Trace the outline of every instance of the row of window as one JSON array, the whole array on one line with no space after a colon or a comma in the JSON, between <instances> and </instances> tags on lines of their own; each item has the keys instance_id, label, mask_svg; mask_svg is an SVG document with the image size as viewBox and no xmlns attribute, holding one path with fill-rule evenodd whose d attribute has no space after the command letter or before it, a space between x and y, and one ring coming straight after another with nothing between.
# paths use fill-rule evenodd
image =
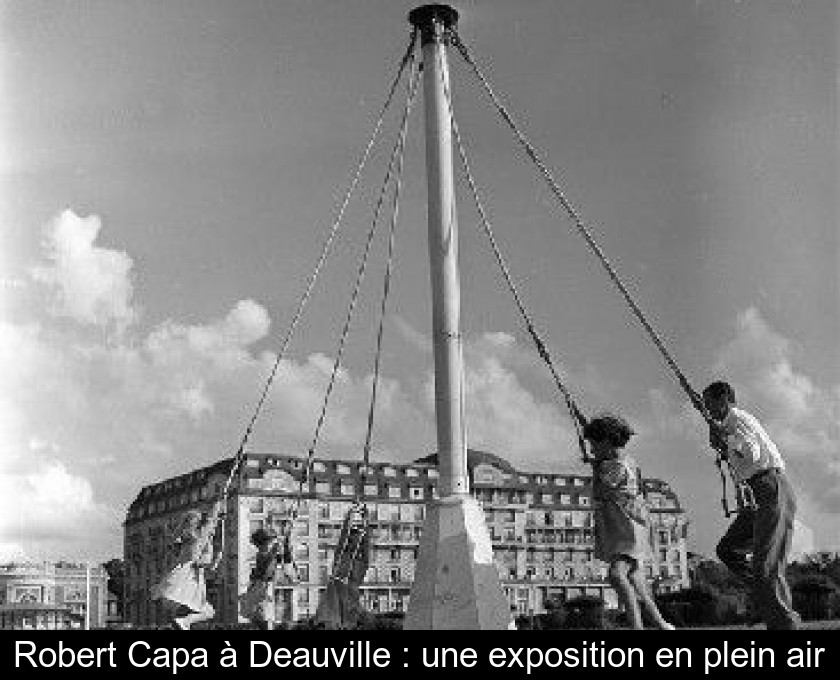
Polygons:
<instances>
[{"instance_id":1,"label":"row of window","mask_svg":"<svg viewBox=\"0 0 840 680\"><path fill-rule=\"evenodd\" d=\"M340 475L347 475L354 474L396 478L401 474L407 478L422 478L437 479L440 475L435 467L421 468L408 467L400 468L391 465L373 466L335 461L316 461L312 463L311 471L318 473L332 473ZM571 476L557 476L540 474L532 475L519 473L513 474L500 471L501 478L506 482L516 482L527 485L534 484L542 486L552 485L558 487L572 486L581 487L586 486L586 478ZM290 465L295 469L300 469L304 466L302 459L290 458L288 459L276 459L276 464L282 462ZM261 465L259 459L249 459L246 463L247 467L257 468Z\"/></svg>"},{"instance_id":2,"label":"row of window","mask_svg":"<svg viewBox=\"0 0 840 680\"><path fill-rule=\"evenodd\" d=\"M536 494L532 492L514 489L475 489L475 498L484 505L517 505L532 506L536 504L545 505L554 505L571 506L575 505L588 507L591 503L590 496L583 494L574 495L566 493L542 493Z\"/></svg>"}]
</instances>

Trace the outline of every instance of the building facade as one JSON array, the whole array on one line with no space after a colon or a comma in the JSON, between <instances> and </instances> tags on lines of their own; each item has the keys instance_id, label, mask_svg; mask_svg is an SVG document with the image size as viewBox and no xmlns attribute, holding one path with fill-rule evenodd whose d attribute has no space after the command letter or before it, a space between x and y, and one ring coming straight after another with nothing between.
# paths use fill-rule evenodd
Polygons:
<instances>
[{"instance_id":1,"label":"building facade","mask_svg":"<svg viewBox=\"0 0 840 680\"><path fill-rule=\"evenodd\" d=\"M99 566L63 562L45 563L13 563L0 565L0 629L50 629L83 628L87 625L91 628L101 628L106 625L107 609L107 574L103 567Z\"/></svg>"},{"instance_id":2,"label":"building facade","mask_svg":"<svg viewBox=\"0 0 840 680\"><path fill-rule=\"evenodd\" d=\"M355 497L367 503L373 533L370 566L361 592L365 609L377 613L404 611L407 607L427 502L436 498L438 473L433 457L406 464L377 463L366 468L362 463L339 460L315 460L308 484L300 488L305 461L293 456L247 453L230 493L226 515L215 534L216 548L224 554L217 570L207 576L209 597L222 623L239 621L238 596L246 590L255 553L249 537L260 527L291 522L297 577L293 582L276 584L277 620L292 622L314 615L328 578L342 523ZM472 492L483 507L501 581L513 613L541 614L549 600L589 595L603 598L609 606L616 606L616 596L606 581L606 565L593 557L593 525L590 478L582 475L521 472L493 453L468 452ZM228 460L143 488L129 508L124 526L126 581L126 621L137 626L163 625L166 616L159 603L150 601L150 589L172 565L171 542L184 512L191 508L209 508L228 476L232 460ZM651 511L650 531L653 554L647 569L654 589L670 591L688 587L685 515L674 492L661 480L643 481Z\"/></svg>"}]
</instances>

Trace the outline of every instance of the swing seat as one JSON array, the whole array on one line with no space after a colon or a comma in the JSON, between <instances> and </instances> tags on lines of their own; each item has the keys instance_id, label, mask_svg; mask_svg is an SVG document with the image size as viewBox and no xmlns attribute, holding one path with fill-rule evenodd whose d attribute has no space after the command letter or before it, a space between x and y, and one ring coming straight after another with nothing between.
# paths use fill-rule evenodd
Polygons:
<instances>
[{"instance_id":1,"label":"swing seat","mask_svg":"<svg viewBox=\"0 0 840 680\"><path fill-rule=\"evenodd\" d=\"M332 570L326 589L317 609L315 618L318 623L330 628L351 629L357 626L362 610L360 602L360 588L368 568L370 552L369 527L365 518L366 513L351 509L345 518L337 547ZM361 519L353 519L357 514L361 514Z\"/></svg>"}]
</instances>

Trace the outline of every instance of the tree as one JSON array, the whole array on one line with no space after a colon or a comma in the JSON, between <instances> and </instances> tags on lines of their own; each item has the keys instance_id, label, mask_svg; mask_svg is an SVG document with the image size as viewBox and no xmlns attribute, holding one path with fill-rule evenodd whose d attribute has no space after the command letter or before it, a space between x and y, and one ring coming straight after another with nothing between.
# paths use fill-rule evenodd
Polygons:
<instances>
[{"instance_id":1,"label":"tree","mask_svg":"<svg viewBox=\"0 0 840 680\"><path fill-rule=\"evenodd\" d=\"M113 558L102 565L108 576L107 588L112 593L117 596L118 606L118 613L122 618L124 611L125 566L123 560L117 558Z\"/></svg>"}]
</instances>

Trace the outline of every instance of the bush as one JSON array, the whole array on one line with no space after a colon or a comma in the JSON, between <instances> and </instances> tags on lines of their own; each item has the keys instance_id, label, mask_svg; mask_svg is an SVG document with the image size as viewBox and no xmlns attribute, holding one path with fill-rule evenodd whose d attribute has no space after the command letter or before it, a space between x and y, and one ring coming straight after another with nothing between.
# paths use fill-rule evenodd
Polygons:
<instances>
[{"instance_id":1,"label":"bush","mask_svg":"<svg viewBox=\"0 0 840 680\"><path fill-rule=\"evenodd\" d=\"M840 589L827 577L820 575L809 575L796 582L792 588L793 606L804 620L819 620L830 619L840 615Z\"/></svg>"},{"instance_id":2,"label":"bush","mask_svg":"<svg viewBox=\"0 0 840 680\"><path fill-rule=\"evenodd\" d=\"M688 589L658 596L657 603L664 617L677 626L695 626L726 625L742 623L748 620L748 610L745 599L738 593L724 593L708 586L699 586Z\"/></svg>"},{"instance_id":3,"label":"bush","mask_svg":"<svg viewBox=\"0 0 840 680\"><path fill-rule=\"evenodd\" d=\"M599 598L591 596L582 596L566 601L565 607L568 612L565 628L574 629L604 629L610 626L606 615L604 601Z\"/></svg>"}]
</instances>

